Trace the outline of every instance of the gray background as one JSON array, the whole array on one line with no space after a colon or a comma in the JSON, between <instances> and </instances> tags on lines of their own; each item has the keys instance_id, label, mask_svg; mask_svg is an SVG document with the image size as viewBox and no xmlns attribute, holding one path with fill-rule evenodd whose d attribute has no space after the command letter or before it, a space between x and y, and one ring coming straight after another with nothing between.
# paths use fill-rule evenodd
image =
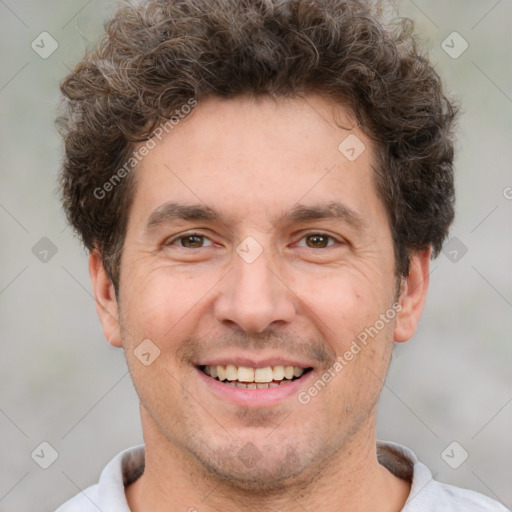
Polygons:
<instances>
[{"instance_id":1,"label":"gray background","mask_svg":"<svg viewBox=\"0 0 512 512\"><path fill-rule=\"evenodd\" d=\"M112 2L76 0L0 0L2 59L0 79L1 160L0 222L1 226L0 309L1 350L0 365L0 511L50 511L77 492L97 481L101 469L118 451L142 441L137 401L121 351L106 344L97 320L87 270L87 256L66 225L55 191L61 146L53 125L59 81L80 57L87 44L101 33L103 18L113 10ZM430 296L415 340L398 346L381 402L379 437L400 442L413 449L440 480L481 491L512 507L512 382L511 371L512 349L512 199L511 147L512 83L512 0L402 0L400 13L413 18L447 87L462 102L464 113L459 128L457 170L457 217L446 252L433 263ZM30 456L43 440L53 445L59 458L45 471ZM60 45L53 54L44 60L30 46L46 30ZM470 46L459 58L452 58L440 47L445 39L453 52L461 51L462 40L449 34L456 30ZM44 262L33 254L48 247L42 237L48 237L58 250ZM36 461L50 462L48 448ZM449 467L460 464L466 450L470 457L456 469Z\"/></svg>"}]
</instances>

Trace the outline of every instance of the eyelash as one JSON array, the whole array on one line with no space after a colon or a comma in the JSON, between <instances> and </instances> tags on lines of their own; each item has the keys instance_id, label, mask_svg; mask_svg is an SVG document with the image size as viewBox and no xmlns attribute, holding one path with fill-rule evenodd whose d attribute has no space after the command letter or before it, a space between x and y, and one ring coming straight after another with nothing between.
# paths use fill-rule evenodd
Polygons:
<instances>
[{"instance_id":1,"label":"eyelash","mask_svg":"<svg viewBox=\"0 0 512 512\"><path fill-rule=\"evenodd\" d=\"M165 242L165 245L178 245L175 243L188 237L197 236L210 241L213 246L214 242L207 236L201 233L197 232L189 232L187 233L181 234L174 237ZM329 242L333 241L334 243L326 247L320 249L325 249L334 245L343 243L335 237L327 233L321 232L312 231L304 234L299 240L299 242L306 239L308 237L314 236L325 237L329 239ZM185 249L187 248L182 246L180 247ZM301 247L305 247L303 244Z\"/></svg>"},{"instance_id":2,"label":"eyelash","mask_svg":"<svg viewBox=\"0 0 512 512\"><path fill-rule=\"evenodd\" d=\"M309 237L315 236L328 238L330 243L330 241L333 241L334 243L330 245L327 245L327 247L323 247L320 249L326 249L333 246L334 245L342 243L342 242L335 237L327 233L321 232L312 231L303 235L300 239L299 242ZM308 249L313 249L313 248L302 245L301 246L301 247L310 248Z\"/></svg>"},{"instance_id":3,"label":"eyelash","mask_svg":"<svg viewBox=\"0 0 512 512\"><path fill-rule=\"evenodd\" d=\"M201 233L197 232L186 232L188 233L183 233L172 238L166 241L164 245L178 245L175 243L186 238L196 236L210 241L213 246L213 241L207 236ZM180 246L185 249L187 248L182 246Z\"/></svg>"}]
</instances>

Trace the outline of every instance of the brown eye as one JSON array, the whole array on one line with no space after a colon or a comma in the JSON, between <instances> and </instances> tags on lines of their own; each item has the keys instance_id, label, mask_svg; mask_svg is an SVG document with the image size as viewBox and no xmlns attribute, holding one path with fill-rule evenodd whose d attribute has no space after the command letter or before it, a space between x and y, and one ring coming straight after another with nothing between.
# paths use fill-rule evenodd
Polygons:
<instances>
[{"instance_id":1,"label":"brown eye","mask_svg":"<svg viewBox=\"0 0 512 512\"><path fill-rule=\"evenodd\" d=\"M325 248L333 244L328 243L332 240L332 237L325 235L317 234L313 234L305 237L306 245L310 248Z\"/></svg>"},{"instance_id":2,"label":"brown eye","mask_svg":"<svg viewBox=\"0 0 512 512\"><path fill-rule=\"evenodd\" d=\"M185 235L187 236L180 237L177 241L180 246L187 248L199 248L204 246L205 241L205 237L201 235Z\"/></svg>"},{"instance_id":3,"label":"brown eye","mask_svg":"<svg viewBox=\"0 0 512 512\"><path fill-rule=\"evenodd\" d=\"M192 248L202 247L204 241L204 237L196 235L190 235L188 236L183 237L180 239L182 247Z\"/></svg>"}]
</instances>

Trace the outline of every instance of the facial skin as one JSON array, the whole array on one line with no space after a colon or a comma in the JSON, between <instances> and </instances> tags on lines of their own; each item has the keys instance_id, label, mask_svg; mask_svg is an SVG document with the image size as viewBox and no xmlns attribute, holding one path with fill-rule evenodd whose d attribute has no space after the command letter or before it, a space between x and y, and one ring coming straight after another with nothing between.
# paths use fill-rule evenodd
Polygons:
<instances>
[{"instance_id":1,"label":"facial skin","mask_svg":"<svg viewBox=\"0 0 512 512\"><path fill-rule=\"evenodd\" d=\"M118 302L97 253L91 254L90 271L100 316L108 342L123 348L139 398L146 449L146 473L126 491L131 510L279 510L313 510L321 505L324 510L370 510L401 510L410 487L377 463L375 444L376 404L386 375L394 342L407 341L414 333L426 296L430 251L413 254L409 277L402 279L398 296L394 254L388 218L374 186L372 142L357 128L346 110L321 97L309 96L305 99L281 100L240 98L205 100L143 159L136 172L136 190L130 214L121 265ZM258 389L235 395L224 392L198 369L198 365L235 363L239 366L265 366L283 361L312 370L293 383L293 393L284 396ZM307 391L350 347L353 340L397 302L402 309L306 406L299 402L297 393ZM366 150L352 163L337 148L350 133L365 143ZM133 351L147 338L160 349L160 354L148 367L141 363ZM248 264L244 255L259 256Z\"/></svg>"}]
</instances>

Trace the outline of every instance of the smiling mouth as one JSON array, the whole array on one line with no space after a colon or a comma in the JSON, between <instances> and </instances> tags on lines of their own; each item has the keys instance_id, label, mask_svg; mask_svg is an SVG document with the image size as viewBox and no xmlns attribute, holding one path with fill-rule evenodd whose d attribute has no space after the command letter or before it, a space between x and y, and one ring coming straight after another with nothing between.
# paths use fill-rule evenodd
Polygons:
<instances>
[{"instance_id":1,"label":"smiling mouth","mask_svg":"<svg viewBox=\"0 0 512 512\"><path fill-rule=\"evenodd\" d=\"M302 377L313 369L311 368L302 368L294 366L289 366L279 365L260 368L240 367L229 364L227 365L205 365L199 366L199 369L209 377L229 386L250 389L258 389L273 388L288 384Z\"/></svg>"}]
</instances>

